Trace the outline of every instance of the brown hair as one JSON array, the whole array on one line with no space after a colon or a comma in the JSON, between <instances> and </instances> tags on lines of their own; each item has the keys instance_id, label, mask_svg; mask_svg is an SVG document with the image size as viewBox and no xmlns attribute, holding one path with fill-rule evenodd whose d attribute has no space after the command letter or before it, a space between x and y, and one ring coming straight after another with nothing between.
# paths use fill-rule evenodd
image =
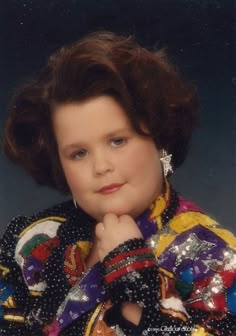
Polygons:
<instances>
[{"instance_id":1,"label":"brown hair","mask_svg":"<svg viewBox=\"0 0 236 336\"><path fill-rule=\"evenodd\" d=\"M88 35L79 41L58 51L50 57L48 63L36 80L21 88L15 95L9 117L6 123L3 144L4 151L9 158L21 165L28 171L39 184L50 186L64 192L70 192L64 176L57 152L57 147L51 124L51 114L54 104L81 101L91 97L106 94L114 96L124 108L136 132L145 135L140 127L141 123L145 125L158 148L163 148L172 154L174 168L178 167L185 159L196 116L198 106L195 86L184 81L174 65L169 60L164 50L150 51L140 46L133 37L120 36L110 32L97 32Z\"/></svg>"}]
</instances>

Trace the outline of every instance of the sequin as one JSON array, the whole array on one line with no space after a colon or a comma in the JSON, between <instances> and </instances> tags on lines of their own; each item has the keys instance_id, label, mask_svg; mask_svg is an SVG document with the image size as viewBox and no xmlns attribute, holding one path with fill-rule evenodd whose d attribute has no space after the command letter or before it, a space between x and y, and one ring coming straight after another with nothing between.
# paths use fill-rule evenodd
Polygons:
<instances>
[{"instance_id":1,"label":"sequin","mask_svg":"<svg viewBox=\"0 0 236 336\"><path fill-rule=\"evenodd\" d=\"M155 201L150 208L137 219L137 223L145 239L130 240L113 250L107 257L111 262L110 269L103 263L100 270L105 279L110 273L117 275L103 286L97 283L84 284L82 280L84 275L83 260L88 254L91 245L94 220L89 217L80 209L74 209L72 202L65 202L31 217L22 216L14 218L8 227L0 246L1 250L0 269L5 295L2 299L2 317L7 328L0 326L0 333L4 336L39 336L43 330L47 336L52 332L56 335L65 336L115 335L153 335L147 328L155 328L163 325L163 316L167 329L172 328L171 334L179 336L179 329L182 336L190 335L188 330L203 331L209 335L223 333L228 336L236 334L235 282L236 276L236 247L231 236L216 223L200 212L199 208L179 197L168 184L167 193ZM139 327L126 322L120 311L120 304L128 301L138 304L143 310ZM33 282L46 284L38 291L29 291ZM132 251L132 257L120 259L118 263L114 261L117 256ZM44 230L44 226L47 221L54 222L49 233ZM10 278L14 277L14 285L9 293L6 289ZM105 311L101 308L106 301L109 297L109 305ZM90 303L91 296L93 300L89 309L81 305ZM151 253L137 253L145 248ZM93 292L101 292L102 298L97 297ZM18 264L13 260L16 253ZM21 275L24 267L25 279ZM200 329L195 325L202 325ZM47 232L47 237L42 235Z\"/></svg>"},{"instance_id":2,"label":"sequin","mask_svg":"<svg viewBox=\"0 0 236 336\"><path fill-rule=\"evenodd\" d=\"M184 259L188 258L193 260L194 259L203 251L207 250L215 246L215 244L199 239L197 235L195 233L191 233L190 235L185 242L179 245L174 246L170 248L170 251L176 254L176 265L178 265L182 263Z\"/></svg>"}]
</instances>

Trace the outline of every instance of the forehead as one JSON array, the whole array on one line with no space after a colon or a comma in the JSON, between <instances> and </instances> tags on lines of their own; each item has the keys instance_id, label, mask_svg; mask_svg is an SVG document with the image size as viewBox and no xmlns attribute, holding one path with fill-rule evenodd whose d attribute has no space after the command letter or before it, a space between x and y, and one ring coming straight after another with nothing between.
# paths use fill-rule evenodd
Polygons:
<instances>
[{"instance_id":1,"label":"forehead","mask_svg":"<svg viewBox=\"0 0 236 336\"><path fill-rule=\"evenodd\" d=\"M129 119L124 109L113 97L107 96L99 96L81 102L77 102L62 104L55 106L52 117L54 131L57 138L61 137L66 138L76 134L82 138L89 134L95 134L107 132L112 132L120 128L130 128L131 126Z\"/></svg>"}]
</instances>

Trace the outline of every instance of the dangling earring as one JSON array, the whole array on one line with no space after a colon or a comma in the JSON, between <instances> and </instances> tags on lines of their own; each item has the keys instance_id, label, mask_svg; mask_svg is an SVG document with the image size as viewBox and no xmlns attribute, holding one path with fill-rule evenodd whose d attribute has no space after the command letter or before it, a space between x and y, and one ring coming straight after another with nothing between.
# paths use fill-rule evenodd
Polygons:
<instances>
[{"instance_id":1,"label":"dangling earring","mask_svg":"<svg viewBox=\"0 0 236 336\"><path fill-rule=\"evenodd\" d=\"M163 172L164 176L166 177L171 174L173 173L173 169L171 161L172 157L172 154L168 154L166 150L164 149L163 150L161 159L160 157L161 164L162 162Z\"/></svg>"},{"instance_id":2,"label":"dangling earring","mask_svg":"<svg viewBox=\"0 0 236 336\"><path fill-rule=\"evenodd\" d=\"M78 208L77 203L75 199L73 199L73 201L75 208Z\"/></svg>"}]
</instances>

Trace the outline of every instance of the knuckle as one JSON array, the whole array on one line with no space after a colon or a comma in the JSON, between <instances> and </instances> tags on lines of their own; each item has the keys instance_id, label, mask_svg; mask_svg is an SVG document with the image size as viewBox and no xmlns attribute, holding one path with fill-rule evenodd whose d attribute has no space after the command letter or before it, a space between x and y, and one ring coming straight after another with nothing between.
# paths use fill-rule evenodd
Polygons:
<instances>
[{"instance_id":1,"label":"knuckle","mask_svg":"<svg viewBox=\"0 0 236 336\"><path fill-rule=\"evenodd\" d=\"M102 232L104 229L103 223L98 223L95 228L95 235L99 237L101 236Z\"/></svg>"},{"instance_id":2,"label":"knuckle","mask_svg":"<svg viewBox=\"0 0 236 336\"><path fill-rule=\"evenodd\" d=\"M104 222L108 223L112 221L115 221L117 217L116 216L116 215L111 213L107 213L106 215L105 213L104 219L103 217Z\"/></svg>"}]
</instances>

